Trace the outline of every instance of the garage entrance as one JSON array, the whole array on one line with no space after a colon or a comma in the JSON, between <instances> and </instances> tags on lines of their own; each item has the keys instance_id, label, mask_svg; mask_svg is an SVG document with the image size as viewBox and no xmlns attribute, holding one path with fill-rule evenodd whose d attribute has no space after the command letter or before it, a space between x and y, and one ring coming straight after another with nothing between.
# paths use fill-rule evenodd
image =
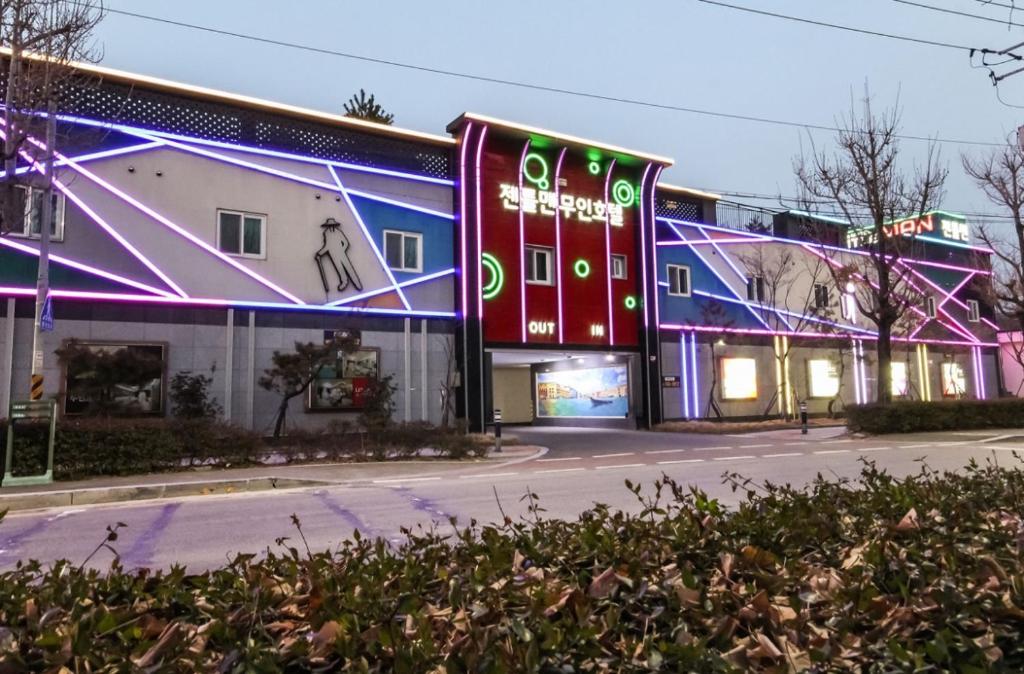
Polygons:
<instances>
[{"instance_id":1,"label":"garage entrance","mask_svg":"<svg viewBox=\"0 0 1024 674\"><path fill-rule=\"evenodd\" d=\"M489 384L488 405L491 419L495 410L501 410L504 424L529 424L539 426L563 426L625 428L636 428L639 374L635 354L524 350L487 350L486 357Z\"/></svg>"}]
</instances>

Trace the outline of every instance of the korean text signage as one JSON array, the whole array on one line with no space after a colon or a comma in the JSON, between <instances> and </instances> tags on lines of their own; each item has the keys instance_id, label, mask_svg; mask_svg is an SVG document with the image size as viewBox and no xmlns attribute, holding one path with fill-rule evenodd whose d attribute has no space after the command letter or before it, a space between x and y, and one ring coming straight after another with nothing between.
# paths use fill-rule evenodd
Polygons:
<instances>
[{"instance_id":1,"label":"korean text signage","mask_svg":"<svg viewBox=\"0 0 1024 674\"><path fill-rule=\"evenodd\" d=\"M955 243L968 243L970 240L968 223L963 219L951 214L936 212L914 219L908 219L883 226L882 231L885 238L902 237L925 237L930 241L934 240L941 244L943 240ZM874 228L859 228L850 230L847 234L847 246L853 248L874 244L877 240Z\"/></svg>"},{"instance_id":2,"label":"korean text signage","mask_svg":"<svg viewBox=\"0 0 1024 674\"><path fill-rule=\"evenodd\" d=\"M479 230L481 304L484 341L491 343L516 344L552 344L630 347L638 346L642 288L640 225L642 221L642 182L650 166L645 160L491 128L479 148L479 167L475 174L478 222L468 223Z\"/></svg>"}]
</instances>

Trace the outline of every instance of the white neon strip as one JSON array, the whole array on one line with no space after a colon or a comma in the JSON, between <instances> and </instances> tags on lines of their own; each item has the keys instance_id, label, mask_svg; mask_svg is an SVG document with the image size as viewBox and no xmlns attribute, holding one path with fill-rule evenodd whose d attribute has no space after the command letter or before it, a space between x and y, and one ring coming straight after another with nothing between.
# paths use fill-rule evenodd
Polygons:
<instances>
[{"instance_id":1,"label":"white neon strip","mask_svg":"<svg viewBox=\"0 0 1024 674\"><path fill-rule=\"evenodd\" d=\"M447 213L409 203L354 189L348 188L348 194L371 200L436 217L454 221L455 215L451 213Z\"/></svg>"},{"instance_id":2,"label":"white neon strip","mask_svg":"<svg viewBox=\"0 0 1024 674\"><path fill-rule=\"evenodd\" d=\"M641 297L646 300L650 287L648 284L648 252L646 240L646 230L643 226L642 217L639 227L641 234L641 256L642 290ZM644 325L645 329L649 328L650 324L649 302L643 301L643 309ZM646 183L652 164L648 163L645 168L641 181L641 186ZM658 272L657 267L652 271L656 282ZM657 283L655 282L654 287L657 294ZM656 266L657 262L655 257L654 263Z\"/></svg>"},{"instance_id":3,"label":"white neon strip","mask_svg":"<svg viewBox=\"0 0 1024 674\"><path fill-rule=\"evenodd\" d=\"M391 270L388 266L377 244L351 199L347 191L333 167L328 166L329 171L336 184L336 188L342 196L362 231L366 240L373 251L406 309L411 309L411 306L406 297L400 288L398 283Z\"/></svg>"},{"instance_id":4,"label":"white neon strip","mask_svg":"<svg viewBox=\"0 0 1024 674\"><path fill-rule=\"evenodd\" d=\"M453 268L437 272L398 283L396 286L390 286L366 292L361 294L327 303L326 306L341 306L365 299L371 298L391 292L399 288L405 288L440 278L446 276L455 274L456 270Z\"/></svg>"},{"instance_id":5,"label":"white neon strip","mask_svg":"<svg viewBox=\"0 0 1024 674\"><path fill-rule=\"evenodd\" d=\"M607 302L609 334L609 345L614 346L614 320L612 282L612 269L611 246L610 242L611 220L610 214L606 214L605 225L606 269ZM609 189L612 172L616 163L616 159L612 159L608 167L604 183L603 199L605 203L609 203ZM643 220L641 212L639 227L643 228ZM641 252L645 255L646 251ZM644 290L646 294L646 285Z\"/></svg>"},{"instance_id":6,"label":"white neon strip","mask_svg":"<svg viewBox=\"0 0 1024 674\"><path fill-rule=\"evenodd\" d=\"M153 141L136 145L90 153L76 156L70 159L80 163L141 152L165 145L162 141ZM15 175L22 175L36 169L33 167L22 167L15 170ZM67 162L63 160L54 161L54 168L67 165ZM0 171L0 178L6 177L6 171Z\"/></svg>"},{"instance_id":7,"label":"white neon strip","mask_svg":"<svg viewBox=\"0 0 1024 674\"><path fill-rule=\"evenodd\" d=\"M51 252L48 257L53 261L71 268L144 291L167 297L180 297L161 289L156 288L140 282L64 257ZM40 254L40 250L5 237L0 237L0 244L38 257Z\"/></svg>"},{"instance_id":8,"label":"white neon strip","mask_svg":"<svg viewBox=\"0 0 1024 674\"><path fill-rule=\"evenodd\" d=\"M691 375L693 387L693 393L692 397L693 405L693 418L700 418L700 395L698 385L697 337L697 333L693 332L691 335L690 353L691 357Z\"/></svg>"},{"instance_id":9,"label":"white neon strip","mask_svg":"<svg viewBox=\"0 0 1024 674\"><path fill-rule=\"evenodd\" d=\"M680 379L682 416L685 418L690 418L689 390L690 386L688 369L687 365L688 361L687 336L686 332L680 332Z\"/></svg>"},{"instance_id":10,"label":"white neon strip","mask_svg":"<svg viewBox=\"0 0 1024 674\"><path fill-rule=\"evenodd\" d=\"M477 275L477 283L474 291L476 295L478 310L478 318L481 322L481 335L483 330L482 320L484 315L483 298L483 247L482 238L483 234L482 213L482 158L485 142L489 127L483 126L479 135L475 159L475 210L477 253L476 257ZM481 363L484 355L481 352ZM524 335L526 330L524 321Z\"/></svg>"},{"instance_id":11,"label":"white neon strip","mask_svg":"<svg viewBox=\"0 0 1024 674\"><path fill-rule=\"evenodd\" d=\"M800 317L812 322L868 335L876 336L877 332L867 329L855 326L851 326L811 316L806 316L786 310L774 309L774 311L791 315L795 317ZM727 297L716 294L698 290L693 290L691 294L707 297L721 301L744 305L751 307L752 305L745 301ZM793 331L791 327L789 331Z\"/></svg>"},{"instance_id":12,"label":"white neon strip","mask_svg":"<svg viewBox=\"0 0 1024 674\"><path fill-rule=\"evenodd\" d=\"M564 343L564 300L563 296L564 282L562 255L561 232L560 184L559 179L567 148L563 147L559 155L554 176L555 186L555 218L557 273L558 330L559 344Z\"/></svg>"},{"instance_id":13,"label":"white neon strip","mask_svg":"<svg viewBox=\"0 0 1024 674\"><path fill-rule=\"evenodd\" d=\"M466 180L467 170L466 159L468 142L473 126L471 122L466 128L460 140L460 178L458 188L460 203L460 210L456 217L459 223L460 233L460 243L461 265L458 272L461 283L461 310L464 317L469 315L468 294L466 273L467 267L467 226L465 221L466 215Z\"/></svg>"},{"instance_id":14,"label":"white neon strip","mask_svg":"<svg viewBox=\"0 0 1024 674\"><path fill-rule=\"evenodd\" d=\"M521 197L518 216L519 224L520 279L521 287L521 341L526 344L527 338L526 305L526 285L525 240L525 225L523 205ZM530 147L530 140L527 140L524 145L518 169L518 182L519 194L522 195L523 185L523 177L525 166L525 160Z\"/></svg>"},{"instance_id":15,"label":"white neon strip","mask_svg":"<svg viewBox=\"0 0 1024 674\"><path fill-rule=\"evenodd\" d=\"M859 358L857 350L857 339L851 339L852 350L854 383L855 387L855 399L857 404L863 404L861 392L858 368Z\"/></svg>"}]
</instances>

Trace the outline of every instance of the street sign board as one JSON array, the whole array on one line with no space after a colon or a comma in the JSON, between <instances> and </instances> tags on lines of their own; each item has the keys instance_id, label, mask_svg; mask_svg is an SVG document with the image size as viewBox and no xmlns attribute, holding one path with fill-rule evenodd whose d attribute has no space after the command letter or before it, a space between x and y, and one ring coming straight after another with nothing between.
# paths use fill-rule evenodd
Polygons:
<instances>
[{"instance_id":1,"label":"street sign board","mask_svg":"<svg viewBox=\"0 0 1024 674\"><path fill-rule=\"evenodd\" d=\"M54 320L52 298L48 293L45 298L40 318L39 329L43 332L52 332L54 329Z\"/></svg>"}]
</instances>

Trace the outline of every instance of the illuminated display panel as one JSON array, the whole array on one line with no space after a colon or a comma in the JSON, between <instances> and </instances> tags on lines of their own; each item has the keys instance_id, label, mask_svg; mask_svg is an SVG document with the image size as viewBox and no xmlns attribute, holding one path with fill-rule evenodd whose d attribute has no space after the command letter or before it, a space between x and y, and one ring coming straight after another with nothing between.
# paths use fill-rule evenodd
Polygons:
<instances>
[{"instance_id":1,"label":"illuminated display panel","mask_svg":"<svg viewBox=\"0 0 1024 674\"><path fill-rule=\"evenodd\" d=\"M479 225L484 299L482 307L483 334L485 342L637 347L643 307L634 299L643 296L640 273L628 274L626 279L611 279L611 255L623 255L631 266L640 265L639 241L641 180L647 164L639 160L566 144L547 138L525 136L497 127L489 127L481 148L474 142L471 155L480 148L479 181L468 198L479 199L479 222L466 223L475 228ZM545 248L553 251L551 284L526 283L523 277L528 265L522 252L525 246ZM474 155L472 173L475 182L477 168Z\"/></svg>"},{"instance_id":2,"label":"illuminated display panel","mask_svg":"<svg viewBox=\"0 0 1024 674\"><path fill-rule=\"evenodd\" d=\"M538 373L536 377L536 414L538 418L625 418L629 412L628 368L622 364L612 366Z\"/></svg>"},{"instance_id":3,"label":"illuminated display panel","mask_svg":"<svg viewBox=\"0 0 1024 674\"><path fill-rule=\"evenodd\" d=\"M943 362L941 365L941 372L942 394L945 397L962 397L966 392L966 376L964 371L960 364L956 362Z\"/></svg>"},{"instance_id":4,"label":"illuminated display panel","mask_svg":"<svg viewBox=\"0 0 1024 674\"><path fill-rule=\"evenodd\" d=\"M758 396L756 375L757 376L756 360L749 358L723 358L720 360L722 377L721 386L721 396L723 400L755 400Z\"/></svg>"},{"instance_id":5,"label":"illuminated display panel","mask_svg":"<svg viewBox=\"0 0 1024 674\"><path fill-rule=\"evenodd\" d=\"M891 362L891 391L893 396L900 397L906 397L909 393L909 382L907 366L906 362Z\"/></svg>"},{"instance_id":6,"label":"illuminated display panel","mask_svg":"<svg viewBox=\"0 0 1024 674\"><path fill-rule=\"evenodd\" d=\"M807 360L809 394L811 398L834 398L839 392L841 383L837 365L834 361L827 359Z\"/></svg>"}]
</instances>

